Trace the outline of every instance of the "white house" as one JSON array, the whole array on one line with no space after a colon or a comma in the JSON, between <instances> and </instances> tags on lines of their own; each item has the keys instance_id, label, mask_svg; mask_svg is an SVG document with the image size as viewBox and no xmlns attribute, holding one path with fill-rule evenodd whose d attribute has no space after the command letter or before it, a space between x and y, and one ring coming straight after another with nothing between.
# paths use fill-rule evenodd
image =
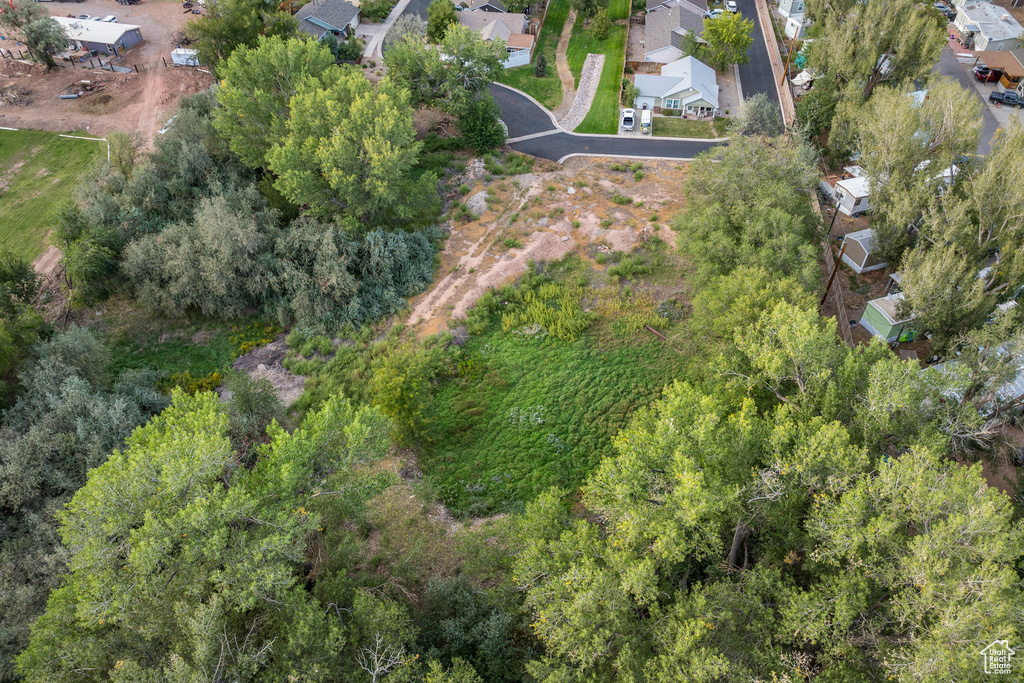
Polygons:
<instances>
[{"instance_id":1,"label":"white house","mask_svg":"<svg viewBox=\"0 0 1024 683\"><path fill-rule=\"evenodd\" d=\"M869 198L869 180L865 177L854 177L838 180L835 186L835 198L838 210L847 215L855 216L865 212L870 209Z\"/></svg>"},{"instance_id":2,"label":"white house","mask_svg":"<svg viewBox=\"0 0 1024 683\"><path fill-rule=\"evenodd\" d=\"M805 10L805 6L804 0L779 0L779 15L788 18L795 15L803 16Z\"/></svg>"},{"instance_id":3,"label":"white house","mask_svg":"<svg viewBox=\"0 0 1024 683\"><path fill-rule=\"evenodd\" d=\"M687 114L692 114L700 116L712 114L719 104L717 79L715 71L692 56L688 56L663 66L660 75L636 74L635 83L640 92L635 101L635 106L639 109L648 109L679 110Z\"/></svg>"},{"instance_id":4,"label":"white house","mask_svg":"<svg viewBox=\"0 0 1024 683\"><path fill-rule=\"evenodd\" d=\"M1006 9L983 2L959 6L954 25L961 35L962 42L969 48L978 51L1008 51L1020 47L1024 27L1012 17Z\"/></svg>"},{"instance_id":5,"label":"white house","mask_svg":"<svg viewBox=\"0 0 1024 683\"><path fill-rule=\"evenodd\" d=\"M508 57L503 64L506 69L529 64L536 37L526 32L528 21L525 14L501 12L493 10L494 3L487 5L493 9L476 9L458 12L459 23L476 32L485 40L499 40L504 43Z\"/></svg>"},{"instance_id":6,"label":"white house","mask_svg":"<svg viewBox=\"0 0 1024 683\"><path fill-rule=\"evenodd\" d=\"M805 36L808 24L805 20L803 14L799 15L792 15L787 18L784 31L786 37L795 40L802 40Z\"/></svg>"}]
</instances>

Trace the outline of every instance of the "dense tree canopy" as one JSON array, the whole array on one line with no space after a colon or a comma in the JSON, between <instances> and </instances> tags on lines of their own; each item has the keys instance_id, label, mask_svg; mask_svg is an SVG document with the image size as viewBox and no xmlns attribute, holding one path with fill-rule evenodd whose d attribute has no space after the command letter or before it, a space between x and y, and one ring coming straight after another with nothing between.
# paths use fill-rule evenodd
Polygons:
<instances>
[{"instance_id":1,"label":"dense tree canopy","mask_svg":"<svg viewBox=\"0 0 1024 683\"><path fill-rule=\"evenodd\" d=\"M749 19L744 19L741 14L727 12L714 18L705 18L702 39L707 43L701 54L702 60L718 71L724 71L735 64L745 64L749 62L747 51L753 41L754 22Z\"/></svg>"},{"instance_id":2,"label":"dense tree canopy","mask_svg":"<svg viewBox=\"0 0 1024 683\"><path fill-rule=\"evenodd\" d=\"M255 47L262 36L290 37L296 34L299 24L289 13L279 9L279 4L273 0L222 0L210 4L203 16L187 24L186 32L193 41L198 52L201 63L217 69L221 62L228 59L238 47Z\"/></svg>"},{"instance_id":3,"label":"dense tree canopy","mask_svg":"<svg viewBox=\"0 0 1024 683\"><path fill-rule=\"evenodd\" d=\"M948 424L940 413L922 414L917 374L892 373L900 365L878 344L858 353L841 347L816 313L780 304L740 341L755 384L763 382L782 399L777 407L761 411L751 399L679 384L616 439L617 456L604 462L583 489L584 516L570 513L571 497L556 489L529 506L518 526L526 544L515 565L515 579L526 591L547 656L530 664L529 672L540 680L806 680L865 680L882 675L903 681L974 680L978 671L977 652L997 633L1019 639L1024 601L1014 567L1021 557L1022 525L1014 520L1009 500L982 480L979 464L967 469L941 458L935 438ZM891 417L903 409L919 418L896 429ZM944 388L937 384L923 393L935 401ZM896 440L878 440L875 429Z\"/></svg>"}]
</instances>

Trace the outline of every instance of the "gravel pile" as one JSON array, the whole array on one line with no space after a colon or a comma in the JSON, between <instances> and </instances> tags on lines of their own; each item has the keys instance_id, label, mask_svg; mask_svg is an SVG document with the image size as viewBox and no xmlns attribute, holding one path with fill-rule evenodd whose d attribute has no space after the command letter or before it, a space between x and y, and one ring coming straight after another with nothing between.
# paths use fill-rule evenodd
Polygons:
<instances>
[{"instance_id":1,"label":"gravel pile","mask_svg":"<svg viewBox=\"0 0 1024 683\"><path fill-rule=\"evenodd\" d=\"M559 123L564 128L570 131L574 130L585 118L590 108L599 83L605 58L604 54L588 54L583 66L575 98L570 109L566 115Z\"/></svg>"}]
</instances>

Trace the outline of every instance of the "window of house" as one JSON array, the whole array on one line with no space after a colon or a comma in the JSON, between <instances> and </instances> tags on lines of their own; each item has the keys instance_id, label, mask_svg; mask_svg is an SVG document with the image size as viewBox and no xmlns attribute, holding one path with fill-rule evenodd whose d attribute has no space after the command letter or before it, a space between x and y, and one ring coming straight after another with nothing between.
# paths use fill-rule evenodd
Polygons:
<instances>
[{"instance_id":1,"label":"window of house","mask_svg":"<svg viewBox=\"0 0 1024 683\"><path fill-rule=\"evenodd\" d=\"M666 99L663 104L663 108L672 109L678 109L680 106L680 99Z\"/></svg>"}]
</instances>

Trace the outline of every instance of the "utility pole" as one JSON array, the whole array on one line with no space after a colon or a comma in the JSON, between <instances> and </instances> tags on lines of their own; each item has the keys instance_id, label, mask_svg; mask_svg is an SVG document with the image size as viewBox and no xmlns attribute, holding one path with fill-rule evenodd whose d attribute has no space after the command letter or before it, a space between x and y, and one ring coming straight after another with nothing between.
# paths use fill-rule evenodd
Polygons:
<instances>
[{"instance_id":1,"label":"utility pole","mask_svg":"<svg viewBox=\"0 0 1024 683\"><path fill-rule=\"evenodd\" d=\"M839 265L844 254L847 244L848 243L844 240L841 250L835 262L824 293L819 305L819 307L824 305L836 275L838 271Z\"/></svg>"}]
</instances>

